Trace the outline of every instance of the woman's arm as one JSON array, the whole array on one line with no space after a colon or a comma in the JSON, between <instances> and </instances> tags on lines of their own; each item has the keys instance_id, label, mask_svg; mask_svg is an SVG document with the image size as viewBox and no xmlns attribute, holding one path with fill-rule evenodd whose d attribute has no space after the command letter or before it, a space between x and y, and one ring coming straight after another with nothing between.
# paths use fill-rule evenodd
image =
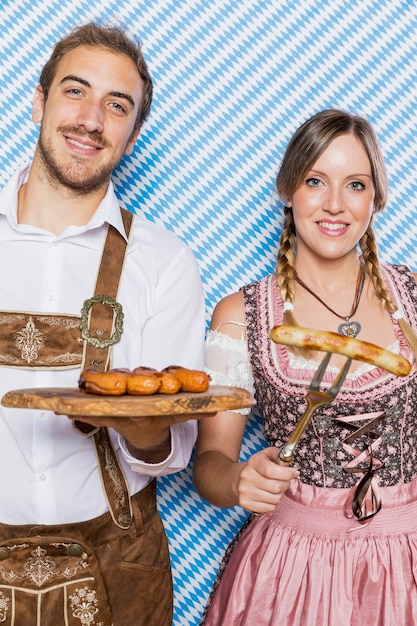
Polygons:
<instances>
[{"instance_id":1,"label":"woman's arm","mask_svg":"<svg viewBox=\"0 0 417 626\"><path fill-rule=\"evenodd\" d=\"M247 418L237 413L221 412L213 418L200 420L194 467L194 480L196 488L200 495L213 504L220 507L230 507L238 504L250 511L261 513L272 511L280 500L284 491L289 487L290 480L299 474L291 468L279 466L275 462L278 451L274 448L268 448L257 453L245 462L239 462L239 454ZM224 298L217 306L213 314L211 329L216 330L236 339L242 339L242 325L244 321L243 299L240 292Z\"/></svg>"}]
</instances>

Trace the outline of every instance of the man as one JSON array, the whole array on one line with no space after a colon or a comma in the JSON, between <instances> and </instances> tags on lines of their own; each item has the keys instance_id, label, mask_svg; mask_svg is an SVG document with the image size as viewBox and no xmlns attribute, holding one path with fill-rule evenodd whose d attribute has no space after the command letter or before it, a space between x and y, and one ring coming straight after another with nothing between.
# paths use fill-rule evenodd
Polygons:
<instances>
[{"instance_id":1,"label":"man","mask_svg":"<svg viewBox=\"0 0 417 626\"><path fill-rule=\"evenodd\" d=\"M152 101L152 83L140 48L120 30L87 23L59 41L44 68L34 98L32 119L41 126L33 162L19 171L0 193L0 328L0 394L20 388L76 387L81 368L132 368L141 365L159 369L173 364L202 369L205 316L203 294L197 265L187 247L171 234L136 215L130 227L127 213L120 210L109 176L124 154L131 153ZM0 621L20 626L37 625L164 626L172 622L172 590L167 541L156 510L155 477L180 470L188 464L197 429L190 417L77 417L75 421L49 411L1 407L0 568Z\"/></svg>"}]
</instances>

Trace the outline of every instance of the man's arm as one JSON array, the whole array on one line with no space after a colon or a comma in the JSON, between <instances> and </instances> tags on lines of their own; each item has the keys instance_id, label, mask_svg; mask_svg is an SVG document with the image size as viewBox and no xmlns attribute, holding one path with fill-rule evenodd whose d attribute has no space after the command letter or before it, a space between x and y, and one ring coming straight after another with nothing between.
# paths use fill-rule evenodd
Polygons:
<instances>
[{"instance_id":1,"label":"man's arm","mask_svg":"<svg viewBox=\"0 0 417 626\"><path fill-rule=\"evenodd\" d=\"M204 362L205 312L204 296L198 266L190 250L184 246L164 269L154 293L153 312L141 332L142 356L142 365L151 365L160 369L170 365L178 365L195 369L203 369ZM159 474L169 473L184 468L188 464L195 441L197 432L195 420L203 417L203 415L180 415L143 418L97 417L76 418L96 426L106 426L115 430L119 435L119 446L133 470L154 475L155 471Z\"/></svg>"}]
</instances>

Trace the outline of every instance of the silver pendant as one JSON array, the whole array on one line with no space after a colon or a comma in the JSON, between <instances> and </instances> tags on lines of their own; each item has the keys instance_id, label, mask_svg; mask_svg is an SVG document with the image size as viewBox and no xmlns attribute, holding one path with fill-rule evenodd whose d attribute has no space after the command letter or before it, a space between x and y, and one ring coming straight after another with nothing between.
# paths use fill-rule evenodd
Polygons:
<instances>
[{"instance_id":1,"label":"silver pendant","mask_svg":"<svg viewBox=\"0 0 417 626\"><path fill-rule=\"evenodd\" d=\"M347 337L354 338L358 335L361 330L361 326L360 323L354 321L350 322L348 318L345 323L340 324L338 327L338 333Z\"/></svg>"}]
</instances>

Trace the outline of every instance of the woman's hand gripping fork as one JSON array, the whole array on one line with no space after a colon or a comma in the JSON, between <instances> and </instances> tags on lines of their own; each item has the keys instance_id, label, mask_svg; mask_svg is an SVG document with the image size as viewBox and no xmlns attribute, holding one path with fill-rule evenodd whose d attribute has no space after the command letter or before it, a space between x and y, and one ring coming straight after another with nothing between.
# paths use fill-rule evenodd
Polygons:
<instances>
[{"instance_id":1,"label":"woman's hand gripping fork","mask_svg":"<svg viewBox=\"0 0 417 626\"><path fill-rule=\"evenodd\" d=\"M328 404L333 401L340 389L349 369L352 360L349 357L330 388L325 391L320 391L320 384L332 354L328 351L323 358L308 388L306 396L307 407L304 413L287 442L282 448L278 455L276 462L281 465L289 465L292 460L295 450L303 433L310 422L313 415L318 407Z\"/></svg>"}]
</instances>

